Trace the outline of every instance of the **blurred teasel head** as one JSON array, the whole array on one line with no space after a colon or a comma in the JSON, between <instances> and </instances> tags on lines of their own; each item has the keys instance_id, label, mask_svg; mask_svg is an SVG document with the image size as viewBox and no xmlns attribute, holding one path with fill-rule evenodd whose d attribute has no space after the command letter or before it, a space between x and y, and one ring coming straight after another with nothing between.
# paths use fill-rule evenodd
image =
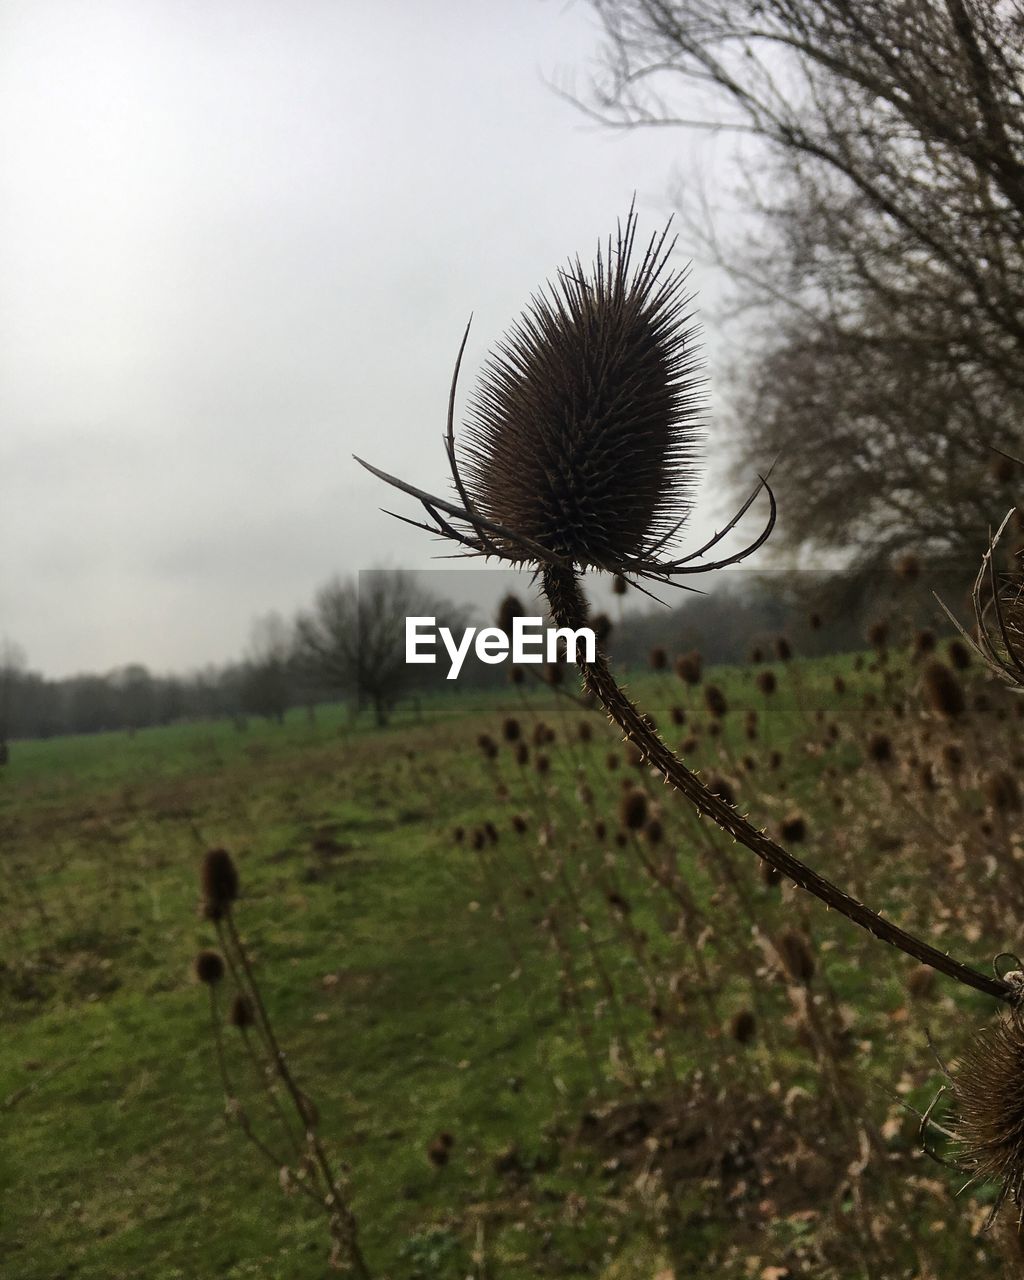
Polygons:
<instances>
[{"instance_id":1,"label":"blurred teasel head","mask_svg":"<svg viewBox=\"0 0 1024 1280\"><path fill-rule=\"evenodd\" d=\"M453 418L461 348L450 395L446 445L458 504L437 498L370 466L380 479L419 499L430 521L417 526L459 543L470 554L549 568L609 571L623 583L644 578L664 581L734 563L761 545L774 525L775 503L761 536L741 551L714 563L704 558L748 510L761 485L722 531L691 555L674 558L665 550L691 513L698 474L698 456L704 433L705 388L686 272L669 269L674 243L668 228L639 245L633 207L587 271L576 257L533 300L488 358L470 402L463 440L456 447Z\"/></svg>"},{"instance_id":2,"label":"blurred teasel head","mask_svg":"<svg viewBox=\"0 0 1024 1280\"><path fill-rule=\"evenodd\" d=\"M1024 1022L1019 1004L988 1027L975 1034L952 1077L952 1092L955 1110L953 1135L959 1148L957 1165L974 1180L998 1182L1000 1189L990 1217L990 1221L1008 1196L1019 1209L1024 1203ZM1011 972L1006 980L1022 977Z\"/></svg>"}]
</instances>

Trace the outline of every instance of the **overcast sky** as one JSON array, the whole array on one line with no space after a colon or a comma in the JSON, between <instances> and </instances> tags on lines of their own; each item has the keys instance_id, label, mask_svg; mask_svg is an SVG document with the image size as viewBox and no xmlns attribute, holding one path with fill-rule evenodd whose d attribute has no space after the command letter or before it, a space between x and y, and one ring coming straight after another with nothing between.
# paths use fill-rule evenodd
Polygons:
<instances>
[{"instance_id":1,"label":"overcast sky","mask_svg":"<svg viewBox=\"0 0 1024 1280\"><path fill-rule=\"evenodd\" d=\"M722 166L726 137L693 142L675 131L611 132L589 123L545 82L588 77L601 37L588 6L543 0L275 0L23 0L0 0L0 632L25 647L31 666L53 676L141 661L159 672L239 657L255 614L294 611L331 575L379 565L426 568L435 549L428 538L379 514L383 491L350 460L353 451L440 492L447 483L441 437L452 363L469 311L476 316L464 367L467 391L486 352L537 289L572 253L589 256L637 191L642 233L655 230L670 210L669 190L680 165ZM717 284L699 264L692 282L708 301Z\"/></svg>"}]
</instances>

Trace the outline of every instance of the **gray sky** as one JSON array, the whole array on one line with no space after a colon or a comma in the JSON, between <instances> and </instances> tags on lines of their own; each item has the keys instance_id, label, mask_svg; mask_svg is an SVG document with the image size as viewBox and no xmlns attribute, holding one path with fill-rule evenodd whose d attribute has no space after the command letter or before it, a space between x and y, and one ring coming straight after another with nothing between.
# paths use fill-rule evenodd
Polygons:
<instances>
[{"instance_id":1,"label":"gray sky","mask_svg":"<svg viewBox=\"0 0 1024 1280\"><path fill-rule=\"evenodd\" d=\"M0 632L25 647L31 666L53 676L141 661L160 672L239 656L255 614L298 609L330 575L375 566L426 568L435 549L426 537L377 513L385 493L349 459L355 451L438 492L447 486L441 437L452 363L469 311L476 316L464 367L466 391L484 355L537 288L572 253L588 257L638 192L642 235L664 219L674 167L723 167L728 138L690 139L674 131L620 133L599 129L553 93L544 80L587 77L600 37L588 7L538 0L277 0L68 0L0 0ZM716 283L698 267L692 282L707 300Z\"/></svg>"}]
</instances>

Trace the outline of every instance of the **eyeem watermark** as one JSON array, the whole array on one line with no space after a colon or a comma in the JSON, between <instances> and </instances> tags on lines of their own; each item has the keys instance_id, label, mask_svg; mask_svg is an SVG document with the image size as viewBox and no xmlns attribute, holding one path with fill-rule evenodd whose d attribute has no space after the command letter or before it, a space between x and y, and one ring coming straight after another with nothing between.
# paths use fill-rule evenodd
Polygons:
<instances>
[{"instance_id":1,"label":"eyeem watermark","mask_svg":"<svg viewBox=\"0 0 1024 1280\"><path fill-rule=\"evenodd\" d=\"M516 664L536 664L564 660L576 662L578 647L582 643L582 660L593 663L596 659L596 641L593 629L585 627L579 629L546 627L542 617L514 617L510 634L497 627L465 628L457 641L450 628L437 626L434 617L411 616L406 618L406 663L411 664L434 664L438 661L437 640L441 641L449 659L448 680L456 679L471 648L481 662L494 666L509 659Z\"/></svg>"}]
</instances>

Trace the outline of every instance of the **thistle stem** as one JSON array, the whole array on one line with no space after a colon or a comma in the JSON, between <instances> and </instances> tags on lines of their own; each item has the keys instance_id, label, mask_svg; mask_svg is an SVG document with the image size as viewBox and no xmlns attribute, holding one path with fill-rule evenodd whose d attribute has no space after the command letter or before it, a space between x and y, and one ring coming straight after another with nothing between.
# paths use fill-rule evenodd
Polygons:
<instances>
[{"instance_id":1,"label":"thistle stem","mask_svg":"<svg viewBox=\"0 0 1024 1280\"><path fill-rule=\"evenodd\" d=\"M611 672L604 654L597 650L595 662L578 662L586 687L599 698L613 721L673 788L682 793L702 815L708 816L727 833L793 882L876 937L964 985L1002 1000L1010 1000L1012 989L1004 980L989 976L957 960L892 923L801 862L711 791L665 744L618 685ZM588 610L576 571L548 565L543 571L543 588L557 626L575 629L586 625Z\"/></svg>"}]
</instances>

